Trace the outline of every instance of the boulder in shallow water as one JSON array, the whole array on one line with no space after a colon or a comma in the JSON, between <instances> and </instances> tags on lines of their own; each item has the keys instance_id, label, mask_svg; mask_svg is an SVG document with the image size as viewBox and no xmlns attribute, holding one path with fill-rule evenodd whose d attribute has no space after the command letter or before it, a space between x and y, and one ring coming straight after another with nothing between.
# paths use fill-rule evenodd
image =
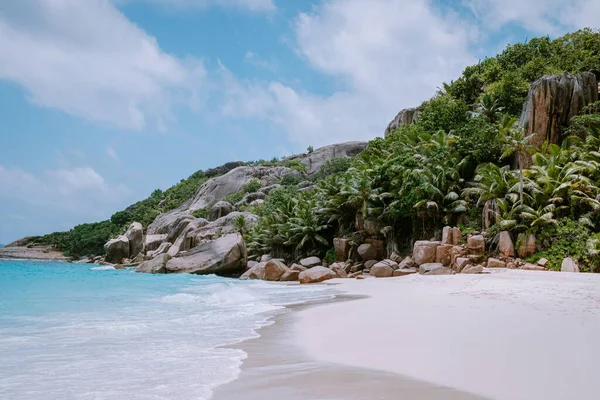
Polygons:
<instances>
[{"instance_id":1,"label":"boulder in shallow water","mask_svg":"<svg viewBox=\"0 0 600 400\"><path fill-rule=\"evenodd\" d=\"M247 256L245 243L241 235L237 233L223 236L213 241L203 243L189 251L180 257L173 258L167 262L167 272L201 274L230 274L242 271L246 268L247 262Z\"/></svg>"},{"instance_id":2,"label":"boulder in shallow water","mask_svg":"<svg viewBox=\"0 0 600 400\"><path fill-rule=\"evenodd\" d=\"M117 238L109 240L104 246L106 254L105 260L110 263L121 263L124 259L128 257L129 253L129 242L128 238L124 235Z\"/></svg>"},{"instance_id":3,"label":"boulder in shallow water","mask_svg":"<svg viewBox=\"0 0 600 400\"><path fill-rule=\"evenodd\" d=\"M266 275L265 270L266 262L260 262L249 269L242 275L241 275L239 279L243 280L254 279L264 280Z\"/></svg>"},{"instance_id":4,"label":"boulder in shallow water","mask_svg":"<svg viewBox=\"0 0 600 400\"><path fill-rule=\"evenodd\" d=\"M320 266L316 266L300 273L299 276L300 283L316 283L335 278L335 273L331 269L324 267Z\"/></svg>"},{"instance_id":5,"label":"boulder in shallow water","mask_svg":"<svg viewBox=\"0 0 600 400\"><path fill-rule=\"evenodd\" d=\"M129 252L128 257L131 259L135 258L143 249L144 244L143 231L143 227L141 223L137 222L133 222L129 227L125 234L129 242Z\"/></svg>"},{"instance_id":6,"label":"boulder in shallow water","mask_svg":"<svg viewBox=\"0 0 600 400\"><path fill-rule=\"evenodd\" d=\"M154 274L161 273L166 273L166 263L172 258L167 254L163 253L150 260L143 262L136 270L136 272L143 273L150 273Z\"/></svg>"}]
</instances>

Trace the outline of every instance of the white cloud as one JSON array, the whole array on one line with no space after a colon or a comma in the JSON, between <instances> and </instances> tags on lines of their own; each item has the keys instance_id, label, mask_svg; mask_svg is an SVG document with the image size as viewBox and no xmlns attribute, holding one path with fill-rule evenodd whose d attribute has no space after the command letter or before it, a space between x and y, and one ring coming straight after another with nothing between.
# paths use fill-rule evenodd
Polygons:
<instances>
[{"instance_id":1,"label":"white cloud","mask_svg":"<svg viewBox=\"0 0 600 400\"><path fill-rule=\"evenodd\" d=\"M276 61L272 59L264 59L254 52L248 51L244 57L244 62L259 68L264 69L268 71L274 71L279 67Z\"/></svg>"},{"instance_id":2,"label":"white cloud","mask_svg":"<svg viewBox=\"0 0 600 400\"><path fill-rule=\"evenodd\" d=\"M224 109L224 115L242 117L253 116L270 120L283 128L293 141L302 145L320 145L342 140L369 139L382 134L388 121L402 108L417 105L434 94L436 87L460 74L462 68L475 60L467 51L472 27L457 22L454 15L436 13L425 0L383 0L372 2L366 7L363 0L331 0L323 3L308 14L300 14L295 23L298 52L312 67L338 81L342 89L326 96L308 93L277 82L261 85L254 82L237 81L227 74L226 85L230 95Z\"/></svg>"},{"instance_id":3,"label":"white cloud","mask_svg":"<svg viewBox=\"0 0 600 400\"><path fill-rule=\"evenodd\" d=\"M85 215L89 214L93 216L103 211L110 210L131 196L131 191L122 184L115 185L107 183L101 175L90 167L80 167L48 170L37 176L20 168L0 166L0 198L11 198L20 200L31 205L54 209L59 209L75 215Z\"/></svg>"},{"instance_id":4,"label":"white cloud","mask_svg":"<svg viewBox=\"0 0 600 400\"><path fill-rule=\"evenodd\" d=\"M21 2L1 2L0 8L0 78L17 83L25 89L34 103L40 106L55 109L90 120L111 123L123 128L142 129L150 122L159 124L170 118L170 108L174 102L189 101L201 87L205 73L202 63L196 60L183 61L163 52L155 40L131 22L106 0L32 0Z\"/></svg>"},{"instance_id":5,"label":"white cloud","mask_svg":"<svg viewBox=\"0 0 600 400\"><path fill-rule=\"evenodd\" d=\"M544 35L559 35L571 30L588 26L593 27L598 24L597 17L600 13L600 2L596 0L572 0L568 1L558 0L467 0L466 4L471 9L480 25L487 31L496 31L508 24L515 24L535 34Z\"/></svg>"},{"instance_id":6,"label":"white cloud","mask_svg":"<svg viewBox=\"0 0 600 400\"><path fill-rule=\"evenodd\" d=\"M119 157L115 149L110 146L107 146L106 149L106 153L108 157L115 161L119 161Z\"/></svg>"},{"instance_id":7,"label":"white cloud","mask_svg":"<svg viewBox=\"0 0 600 400\"><path fill-rule=\"evenodd\" d=\"M205 8L218 6L227 8L242 9L248 10L254 12L268 12L273 11L277 8L272 0L115 0L114 3L143 2L154 3L166 6L179 7L184 7Z\"/></svg>"}]
</instances>

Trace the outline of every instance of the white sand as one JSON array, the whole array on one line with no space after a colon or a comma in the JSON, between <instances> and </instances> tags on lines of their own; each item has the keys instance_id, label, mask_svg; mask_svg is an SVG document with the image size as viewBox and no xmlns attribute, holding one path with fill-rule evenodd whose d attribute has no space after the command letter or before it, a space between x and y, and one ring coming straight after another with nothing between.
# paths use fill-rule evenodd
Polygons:
<instances>
[{"instance_id":1,"label":"white sand","mask_svg":"<svg viewBox=\"0 0 600 400\"><path fill-rule=\"evenodd\" d=\"M454 388L494 399L531 400L600 399L600 380L597 375L600 365L600 275L506 270L496 270L488 275L420 276L359 280L337 280L349 294L371 296L366 299L324 305L301 311L295 327L296 340L303 345L309 356L318 360L358 367L393 372L417 379Z\"/></svg>"}]
</instances>

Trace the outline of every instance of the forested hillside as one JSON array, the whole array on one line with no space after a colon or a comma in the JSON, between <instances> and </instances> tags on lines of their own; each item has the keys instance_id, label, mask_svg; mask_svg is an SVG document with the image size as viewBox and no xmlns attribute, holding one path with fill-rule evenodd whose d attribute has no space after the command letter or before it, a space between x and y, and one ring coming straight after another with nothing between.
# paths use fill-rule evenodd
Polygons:
<instances>
[{"instance_id":1,"label":"forested hillside","mask_svg":"<svg viewBox=\"0 0 600 400\"><path fill-rule=\"evenodd\" d=\"M543 37L509 46L500 54L467 67L457 80L442 84L432 98L417 107L414 121L399 124L384 137L377 137L358 157L331 159L315 173L301 179L288 175L260 203L242 206L241 211L252 212L260 217L255 227L240 226L251 256L266 254L292 259L314 254L333 259L333 237L347 237L355 247L368 238L385 239L389 252L409 250L412 241L437 236L444 225L458 225L464 233L483 230L488 241L493 244L497 231L508 230L517 240L517 248L531 235L537 238L535 250L527 255L531 258L548 257L550 268L557 268L562 257L573 256L589 269L594 267L600 247L600 103L590 103L560 128L558 143L544 143L537 147L532 146L532 134L518 121L533 83L546 75L593 73L600 76L600 32L586 29L554 39ZM280 161L275 159L270 162L230 163L213 170L199 171L166 191L156 190L148 198L114 214L108 221L80 225L67 232L54 233L34 240L55 245L69 255L78 256L101 253L106 240L123 232L129 223L136 220L146 227L161 213L174 209L192 197L202 183L241 165L284 165L304 172L304 165L296 160ZM247 191L229 196L232 202L240 200ZM206 216L206 210L195 210L195 217Z\"/></svg>"}]
</instances>

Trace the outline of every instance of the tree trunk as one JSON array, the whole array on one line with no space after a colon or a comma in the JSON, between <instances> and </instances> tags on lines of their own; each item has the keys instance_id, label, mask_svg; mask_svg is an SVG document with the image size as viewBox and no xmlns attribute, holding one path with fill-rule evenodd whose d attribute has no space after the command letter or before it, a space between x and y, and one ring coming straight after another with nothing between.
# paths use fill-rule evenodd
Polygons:
<instances>
[{"instance_id":1,"label":"tree trunk","mask_svg":"<svg viewBox=\"0 0 600 400\"><path fill-rule=\"evenodd\" d=\"M523 174L522 161L520 155L520 153L518 158L519 162L520 180L519 190L520 192L520 206L523 206L523 188L524 190Z\"/></svg>"}]
</instances>

